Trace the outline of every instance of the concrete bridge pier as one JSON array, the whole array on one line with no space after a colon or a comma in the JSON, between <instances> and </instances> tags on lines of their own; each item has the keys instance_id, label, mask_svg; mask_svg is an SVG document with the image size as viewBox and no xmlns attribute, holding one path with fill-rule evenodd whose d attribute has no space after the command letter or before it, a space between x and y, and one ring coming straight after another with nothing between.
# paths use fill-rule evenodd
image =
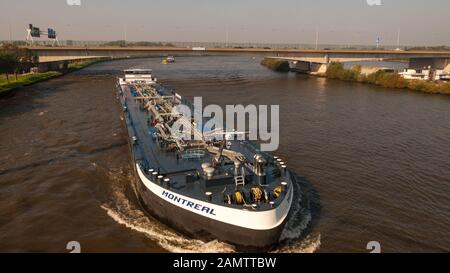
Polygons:
<instances>
[{"instance_id":1,"label":"concrete bridge pier","mask_svg":"<svg viewBox=\"0 0 450 273\"><path fill-rule=\"evenodd\" d=\"M38 72L40 73L44 73L50 71L60 71L60 66L62 62L58 62L60 61L56 62L51 62L39 63L38 66Z\"/></svg>"},{"instance_id":2,"label":"concrete bridge pier","mask_svg":"<svg viewBox=\"0 0 450 273\"><path fill-rule=\"evenodd\" d=\"M322 74L326 73L328 65L328 63L324 63L305 61L296 60L294 61L289 61L289 64L291 71L301 73L316 75L317 74Z\"/></svg>"},{"instance_id":3,"label":"concrete bridge pier","mask_svg":"<svg viewBox=\"0 0 450 273\"><path fill-rule=\"evenodd\" d=\"M69 61L64 61L62 64L62 65L61 69L63 73L67 73L68 71Z\"/></svg>"},{"instance_id":4,"label":"concrete bridge pier","mask_svg":"<svg viewBox=\"0 0 450 273\"><path fill-rule=\"evenodd\" d=\"M448 72L450 72L450 58L411 58L409 61L409 68L414 69L420 69L429 68L436 70L444 70Z\"/></svg>"}]
</instances>

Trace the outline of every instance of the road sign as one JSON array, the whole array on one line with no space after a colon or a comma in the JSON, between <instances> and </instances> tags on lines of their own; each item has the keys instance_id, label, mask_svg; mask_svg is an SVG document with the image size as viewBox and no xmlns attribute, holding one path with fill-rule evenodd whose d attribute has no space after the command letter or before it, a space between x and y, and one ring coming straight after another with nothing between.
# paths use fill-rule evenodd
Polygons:
<instances>
[{"instance_id":1,"label":"road sign","mask_svg":"<svg viewBox=\"0 0 450 273\"><path fill-rule=\"evenodd\" d=\"M48 28L48 38L51 39L56 39L56 31L54 29Z\"/></svg>"},{"instance_id":2,"label":"road sign","mask_svg":"<svg viewBox=\"0 0 450 273\"><path fill-rule=\"evenodd\" d=\"M29 26L30 32L31 37L40 38L40 33L41 35L40 29L38 27L34 27L31 23Z\"/></svg>"}]
</instances>

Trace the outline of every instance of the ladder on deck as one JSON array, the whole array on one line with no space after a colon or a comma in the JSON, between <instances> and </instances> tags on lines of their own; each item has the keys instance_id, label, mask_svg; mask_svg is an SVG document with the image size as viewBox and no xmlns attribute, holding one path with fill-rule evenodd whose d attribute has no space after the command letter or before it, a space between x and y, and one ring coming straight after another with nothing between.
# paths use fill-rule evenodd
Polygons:
<instances>
[{"instance_id":1,"label":"ladder on deck","mask_svg":"<svg viewBox=\"0 0 450 273\"><path fill-rule=\"evenodd\" d=\"M240 185L243 186L245 186L245 181L244 176L240 175L239 176L235 176L235 180L236 188Z\"/></svg>"}]
</instances>

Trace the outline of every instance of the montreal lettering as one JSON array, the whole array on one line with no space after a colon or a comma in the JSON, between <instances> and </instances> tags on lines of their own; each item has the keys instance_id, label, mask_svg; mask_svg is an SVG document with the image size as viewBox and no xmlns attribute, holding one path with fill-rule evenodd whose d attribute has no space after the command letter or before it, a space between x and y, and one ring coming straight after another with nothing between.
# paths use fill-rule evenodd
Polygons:
<instances>
[{"instance_id":1,"label":"montreal lettering","mask_svg":"<svg viewBox=\"0 0 450 273\"><path fill-rule=\"evenodd\" d=\"M165 191L163 191L162 196L166 197L166 198L176 202L184 206L212 215L216 216L214 209L212 209L208 207L189 201L173 194Z\"/></svg>"}]
</instances>

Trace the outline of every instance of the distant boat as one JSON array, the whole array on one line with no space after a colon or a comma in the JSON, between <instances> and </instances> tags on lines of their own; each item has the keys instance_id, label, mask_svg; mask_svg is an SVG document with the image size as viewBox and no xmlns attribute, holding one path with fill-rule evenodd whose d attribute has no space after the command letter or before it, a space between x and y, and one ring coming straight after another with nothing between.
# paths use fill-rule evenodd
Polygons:
<instances>
[{"instance_id":1,"label":"distant boat","mask_svg":"<svg viewBox=\"0 0 450 273\"><path fill-rule=\"evenodd\" d=\"M175 62L175 58L173 56L169 56L167 57L162 60L162 64L174 63Z\"/></svg>"},{"instance_id":2,"label":"distant boat","mask_svg":"<svg viewBox=\"0 0 450 273\"><path fill-rule=\"evenodd\" d=\"M440 75L440 80L445 81L450 81L450 73L446 74L444 74Z\"/></svg>"},{"instance_id":3,"label":"distant boat","mask_svg":"<svg viewBox=\"0 0 450 273\"><path fill-rule=\"evenodd\" d=\"M427 69L415 69L407 68L409 69L404 69L403 72L400 72L399 75L406 79L411 80L426 80L437 81L441 80L444 81L448 81L450 78L449 74L442 70L441 69L433 70L429 68Z\"/></svg>"},{"instance_id":4,"label":"distant boat","mask_svg":"<svg viewBox=\"0 0 450 273\"><path fill-rule=\"evenodd\" d=\"M170 63L174 63L175 61L175 60L174 56L168 56L166 59L166 61Z\"/></svg>"},{"instance_id":5,"label":"distant boat","mask_svg":"<svg viewBox=\"0 0 450 273\"><path fill-rule=\"evenodd\" d=\"M408 68L406 69L405 69L401 72L398 74L401 76L405 79L412 80L429 80L430 70L424 69L425 70L419 69L414 69Z\"/></svg>"}]
</instances>

